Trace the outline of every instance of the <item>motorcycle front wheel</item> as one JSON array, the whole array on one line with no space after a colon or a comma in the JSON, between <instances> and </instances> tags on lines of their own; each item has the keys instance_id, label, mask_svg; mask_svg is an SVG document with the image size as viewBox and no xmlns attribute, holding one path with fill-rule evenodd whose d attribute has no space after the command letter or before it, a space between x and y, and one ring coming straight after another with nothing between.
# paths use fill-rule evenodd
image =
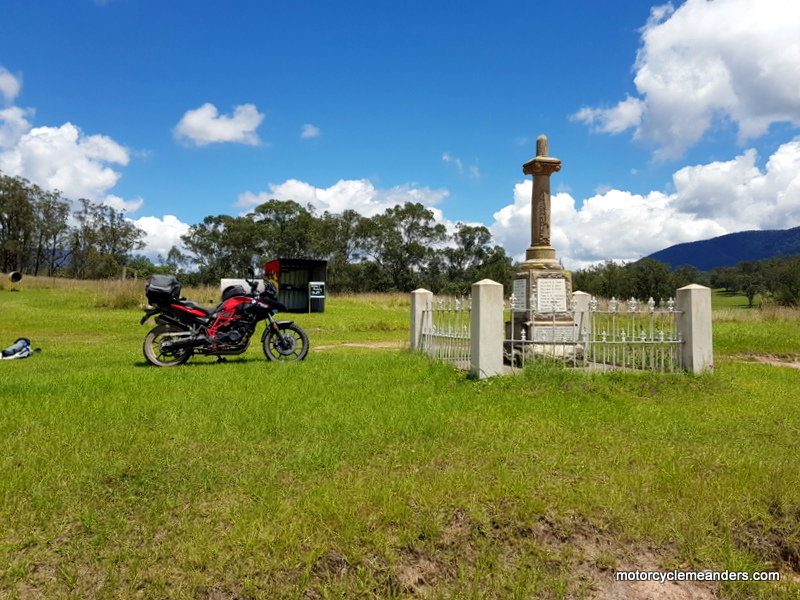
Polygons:
<instances>
[{"instance_id":1,"label":"motorcycle front wheel","mask_svg":"<svg viewBox=\"0 0 800 600\"><path fill-rule=\"evenodd\" d=\"M307 355L309 348L309 342L308 337L304 330L294 323L280 325L277 332L271 329L264 340L263 345L264 352L267 358L272 361L283 362L287 362L303 360Z\"/></svg>"},{"instance_id":2,"label":"motorcycle front wheel","mask_svg":"<svg viewBox=\"0 0 800 600\"><path fill-rule=\"evenodd\" d=\"M148 333L144 340L143 347L143 352L144 356L149 363L156 366L163 367L175 366L183 364L191 357L192 353L191 349L187 348L181 348L173 350L163 350L161 344L173 333L183 332L184 330L178 327L167 324L163 324L157 326Z\"/></svg>"}]
</instances>

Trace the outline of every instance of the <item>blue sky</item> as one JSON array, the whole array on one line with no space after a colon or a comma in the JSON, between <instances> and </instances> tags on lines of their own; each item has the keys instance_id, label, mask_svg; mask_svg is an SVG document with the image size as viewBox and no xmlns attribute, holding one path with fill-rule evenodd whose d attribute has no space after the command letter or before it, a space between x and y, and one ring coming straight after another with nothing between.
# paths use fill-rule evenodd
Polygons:
<instances>
[{"instance_id":1,"label":"blue sky","mask_svg":"<svg viewBox=\"0 0 800 600\"><path fill-rule=\"evenodd\" d=\"M29 0L0 7L0 171L58 189L73 200L84 197L120 208L148 233L148 255L164 254L186 229L209 215L242 214L269 198L292 199L337 213L349 207L370 216L397 202L421 201L449 226L459 221L485 224L510 254L520 257L530 242L530 178L522 175L522 164L534 156L537 135L550 137L550 154L563 160L563 170L553 176L553 244L568 269L608 259L634 260L670 245L747 229L785 228L800 225L800 6L796 0L688 0L667 5L618 0L603 2L374 2L267 1Z\"/></svg>"}]
</instances>

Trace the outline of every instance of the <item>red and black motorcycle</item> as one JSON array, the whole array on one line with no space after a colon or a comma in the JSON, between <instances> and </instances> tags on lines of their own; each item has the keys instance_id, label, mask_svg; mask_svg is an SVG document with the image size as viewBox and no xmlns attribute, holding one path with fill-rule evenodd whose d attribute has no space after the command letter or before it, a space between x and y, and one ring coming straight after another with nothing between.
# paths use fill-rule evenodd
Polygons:
<instances>
[{"instance_id":1,"label":"red and black motorcycle","mask_svg":"<svg viewBox=\"0 0 800 600\"><path fill-rule=\"evenodd\" d=\"M146 307L141 325L154 316L157 326L146 335L142 351L148 363L163 367L183 364L194 354L217 356L223 362L225 355L238 355L246 351L258 322L266 320L267 324L261 338L264 354L271 361L298 361L305 358L309 349L309 338L303 329L291 321L274 319L277 313L288 310L277 299L274 284L265 280L265 290L258 292L258 282L245 279L251 289L248 293L241 285L230 286L223 291L222 301L218 306L210 308L180 297L181 285L173 275L155 275L149 279L145 289L150 306Z\"/></svg>"}]
</instances>

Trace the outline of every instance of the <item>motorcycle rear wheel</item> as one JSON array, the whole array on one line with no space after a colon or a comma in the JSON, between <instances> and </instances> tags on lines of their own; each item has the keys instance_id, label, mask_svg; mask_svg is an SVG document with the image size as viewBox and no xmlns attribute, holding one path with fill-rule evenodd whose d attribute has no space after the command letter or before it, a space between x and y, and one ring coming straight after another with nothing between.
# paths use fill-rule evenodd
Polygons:
<instances>
[{"instance_id":1,"label":"motorcycle rear wheel","mask_svg":"<svg viewBox=\"0 0 800 600\"><path fill-rule=\"evenodd\" d=\"M164 341L168 334L185 331L173 325L165 324L157 326L148 333L144 340L143 347L143 353L145 358L150 364L161 367L167 367L180 365L188 361L192 354L192 350L188 348L181 348L174 350L163 351L160 344Z\"/></svg>"},{"instance_id":2,"label":"motorcycle rear wheel","mask_svg":"<svg viewBox=\"0 0 800 600\"><path fill-rule=\"evenodd\" d=\"M309 348L309 340L307 335L304 330L294 323L279 325L278 331L270 330L263 343L263 349L266 356L269 360L279 362L290 362L303 360L307 355Z\"/></svg>"}]
</instances>

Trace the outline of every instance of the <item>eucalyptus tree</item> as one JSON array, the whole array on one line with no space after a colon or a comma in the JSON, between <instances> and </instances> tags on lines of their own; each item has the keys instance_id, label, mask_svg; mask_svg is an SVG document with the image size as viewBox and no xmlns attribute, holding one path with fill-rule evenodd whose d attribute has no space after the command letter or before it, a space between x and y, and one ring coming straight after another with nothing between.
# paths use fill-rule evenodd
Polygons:
<instances>
[{"instance_id":1,"label":"eucalyptus tree","mask_svg":"<svg viewBox=\"0 0 800 600\"><path fill-rule=\"evenodd\" d=\"M248 216L251 221L257 224L260 237L257 244L260 253L267 259L288 258L322 258L324 254L324 242L317 219L311 207L307 208L292 200L284 201L272 199L255 208Z\"/></svg>"},{"instance_id":2,"label":"eucalyptus tree","mask_svg":"<svg viewBox=\"0 0 800 600\"><path fill-rule=\"evenodd\" d=\"M403 206L390 207L382 214L361 220L356 231L359 244L363 250L378 266L382 273L388 277L394 288L400 291L411 291L417 284L420 273L432 258L434 249L446 240L447 234L445 225L436 223L433 212L419 203L406 202Z\"/></svg>"},{"instance_id":3,"label":"eucalyptus tree","mask_svg":"<svg viewBox=\"0 0 800 600\"><path fill-rule=\"evenodd\" d=\"M133 251L144 247L143 240L145 233L129 220L124 217L124 213L104 204L92 202L86 198L78 200L82 208L73 214L76 224L70 233L70 264L69 269L76 278L102 278L118 276Z\"/></svg>"},{"instance_id":4,"label":"eucalyptus tree","mask_svg":"<svg viewBox=\"0 0 800 600\"><path fill-rule=\"evenodd\" d=\"M36 225L32 271L34 275L40 274L40 269L45 268L47 275L52 275L57 268L65 266L68 258L69 228L70 203L62 199L61 192L57 191L46 191L34 185L33 192L33 208Z\"/></svg>"},{"instance_id":5,"label":"eucalyptus tree","mask_svg":"<svg viewBox=\"0 0 800 600\"><path fill-rule=\"evenodd\" d=\"M30 182L19 177L0 176L0 267L4 272L25 270L27 265L31 242L34 236L34 214L33 207L30 197Z\"/></svg>"},{"instance_id":6,"label":"eucalyptus tree","mask_svg":"<svg viewBox=\"0 0 800 600\"><path fill-rule=\"evenodd\" d=\"M257 223L247 217L233 217L227 215L207 216L202 223L191 226L188 232L180 238L191 254L200 271L200 279L205 282L211 282L224 277L241 276L252 263L254 255L260 254L263 250L262 243L262 230Z\"/></svg>"}]
</instances>

